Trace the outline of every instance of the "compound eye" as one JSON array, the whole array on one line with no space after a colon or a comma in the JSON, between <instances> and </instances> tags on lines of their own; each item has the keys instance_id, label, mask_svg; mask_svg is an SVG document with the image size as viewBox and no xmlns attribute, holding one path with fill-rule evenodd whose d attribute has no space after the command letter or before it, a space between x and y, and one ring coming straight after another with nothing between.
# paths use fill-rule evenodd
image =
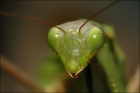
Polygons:
<instances>
[{"instance_id":1,"label":"compound eye","mask_svg":"<svg viewBox=\"0 0 140 93\"><path fill-rule=\"evenodd\" d=\"M89 32L86 38L86 42L87 48L89 53L93 53L94 52L103 44L105 36L104 37L104 33L102 29L96 26L94 26Z\"/></svg>"},{"instance_id":2,"label":"compound eye","mask_svg":"<svg viewBox=\"0 0 140 93\"><path fill-rule=\"evenodd\" d=\"M58 29L54 27L50 29L46 37L48 43L51 48L56 52L60 51L59 50L61 37L60 34L61 31Z\"/></svg>"}]
</instances>

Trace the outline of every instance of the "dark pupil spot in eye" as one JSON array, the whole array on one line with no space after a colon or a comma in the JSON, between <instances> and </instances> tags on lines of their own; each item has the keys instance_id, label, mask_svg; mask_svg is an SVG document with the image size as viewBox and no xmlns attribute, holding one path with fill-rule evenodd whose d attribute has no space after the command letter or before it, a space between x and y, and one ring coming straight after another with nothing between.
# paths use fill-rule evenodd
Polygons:
<instances>
[{"instance_id":1,"label":"dark pupil spot in eye","mask_svg":"<svg viewBox=\"0 0 140 93\"><path fill-rule=\"evenodd\" d=\"M58 33L57 34L58 36Z\"/></svg>"},{"instance_id":2,"label":"dark pupil spot in eye","mask_svg":"<svg viewBox=\"0 0 140 93\"><path fill-rule=\"evenodd\" d=\"M100 34L99 32L98 34Z\"/></svg>"}]
</instances>

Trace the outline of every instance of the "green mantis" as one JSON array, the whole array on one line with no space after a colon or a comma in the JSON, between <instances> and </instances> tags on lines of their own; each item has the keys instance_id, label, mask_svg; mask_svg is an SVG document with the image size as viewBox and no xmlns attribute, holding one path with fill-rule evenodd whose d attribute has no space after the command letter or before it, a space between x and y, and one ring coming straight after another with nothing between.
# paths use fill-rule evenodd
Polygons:
<instances>
[{"instance_id":1,"label":"green mantis","mask_svg":"<svg viewBox=\"0 0 140 93\"><path fill-rule=\"evenodd\" d=\"M110 36L110 38L106 38L109 39L109 40L107 40L108 42L105 42L106 45L110 45L110 38L111 38L111 40L116 42L116 40L115 39L113 39L114 37L113 35L109 35L112 34L113 32L110 32L110 33L109 32L104 34L108 34L108 37ZM112 91L117 91L117 90L120 91L121 90L121 88L118 89L119 88L113 89L114 87L113 86L117 87L118 86L117 83L116 83L117 81L114 82L114 83L112 83L110 82L109 86L112 88ZM111 73L111 76L108 76L107 78L109 82L109 80L111 80L111 77L113 78L114 77L115 77L114 74L112 74L113 71L115 68L113 69L112 72L110 72ZM100 53L95 56L98 59L102 62L101 58L102 59L102 55L100 55ZM106 71L106 73L109 73L107 72L107 68L106 67L104 67L104 71ZM103 50L98 52L102 52L108 50L108 48L106 50ZM78 78L80 78L81 75L83 73L81 72L81 74L80 73ZM45 44L46 44L46 42L45 39L43 39ZM46 34L46 31L45 30L43 35ZM117 59L121 59L120 57L117 57ZM75 18L75 20L78 19L79 17ZM38 57L42 55L35 55L38 56ZM60 24L60 23L55 23L55 24ZM113 45L115 46L115 43L113 42L114 43ZM64 21L68 21L68 20L64 20ZM45 48L43 47L44 49L46 48L46 45ZM64 22L61 22L61 23L64 23ZM106 27L103 27L103 29ZM117 29L120 29L120 28L117 28ZM75 72L75 71L72 71L72 72ZM89 17L89 15L87 17ZM70 19L71 21L72 19ZM108 29L107 31L109 31ZM22 37L20 37L21 39ZM112 36L113 38L111 38ZM103 53L101 53L101 54L103 54ZM115 54L116 56L117 54ZM82 63L83 65L84 63ZM121 68L121 66L119 66ZM69 69L71 69L70 67ZM22 57L25 58L25 57ZM26 59L26 60L28 60ZM66 64L64 63L64 64ZM102 63L102 64L104 64ZM114 85L114 84L116 84ZM117 14L116 14L117 15ZM100 17L100 16L99 16ZM84 17L83 17L84 18ZM100 21L100 20L99 20ZM49 21L48 21L49 22ZM121 23L120 23L121 24ZM102 27L101 27L102 28ZM113 30L114 31L114 30ZM27 31L28 32L28 31ZM63 32L62 32L63 33ZM123 33L123 32L122 32ZM24 33L23 33L24 34ZM27 34L27 33L26 33ZM41 40L40 40L41 41ZM36 44L35 44L36 45ZM43 46L43 45L42 46ZM109 48L110 49L110 48ZM43 51L43 50L42 50ZM30 53L31 53L31 52ZM40 53L41 54L41 53ZM106 54L105 54L106 55ZM41 58L41 57L40 57ZM62 58L63 59L63 58ZM105 60L105 59L104 59ZM106 60L107 60L107 59ZM93 62L92 62L93 63ZM114 67L114 66L113 66ZM77 69L77 68L76 68ZM106 70L105 69L106 69ZM118 71L119 72L119 71ZM112 85L112 86L111 86Z\"/></svg>"},{"instance_id":2,"label":"green mantis","mask_svg":"<svg viewBox=\"0 0 140 93\"><path fill-rule=\"evenodd\" d=\"M115 36L113 30L110 26L104 25L99 25L98 23L94 22L84 23L87 21L82 22L80 19L79 21L68 22L58 26L58 27L62 29L59 29L55 27L50 30L47 35L47 39L48 43L53 50L54 50L61 60L63 65L72 78L76 78L79 73L87 66L89 62L96 54L97 52L97 57L99 61L98 61L102 66L105 71L105 74L107 78L107 81L111 91L114 92L125 92L125 87L122 81L126 79L124 77L125 75L121 73L125 71L124 70L122 67L124 63L124 59L122 54L120 53L121 51L117 44L117 43L115 40ZM106 34L106 39L105 36L104 31L100 28L103 28L104 29ZM116 75L112 76L111 77L115 71ZM114 62L116 61L115 58L118 59L116 63ZM83 28L81 30L81 26L82 24ZM110 40L108 39L112 39L110 44ZM112 46L112 52L111 49L110 49ZM118 67L115 66L118 64ZM94 23L92 24L89 23ZM121 59L120 57L121 55Z\"/></svg>"},{"instance_id":3,"label":"green mantis","mask_svg":"<svg viewBox=\"0 0 140 93\"><path fill-rule=\"evenodd\" d=\"M85 25L81 31L79 31L80 26L83 24L84 19L83 19L71 22L69 22L58 26L63 29L64 29L65 32L58 30L60 29L54 28L53 28L49 31L47 35L47 39L48 43L51 47L57 54L60 58L66 70L70 75L73 78L77 77L77 73L78 75L88 64L91 59L96 55L99 63L103 68L108 79L107 80L112 92L120 92L125 91L124 82L125 78L123 66L124 66L124 58L122 53L115 39L114 28L108 25L102 25L95 22L91 21ZM116 62L115 58L119 59ZM114 71L117 74L113 75ZM100 28L103 28L105 32L102 32L104 31ZM111 51L111 47L112 45L113 49ZM115 66L118 65L118 67Z\"/></svg>"}]
</instances>

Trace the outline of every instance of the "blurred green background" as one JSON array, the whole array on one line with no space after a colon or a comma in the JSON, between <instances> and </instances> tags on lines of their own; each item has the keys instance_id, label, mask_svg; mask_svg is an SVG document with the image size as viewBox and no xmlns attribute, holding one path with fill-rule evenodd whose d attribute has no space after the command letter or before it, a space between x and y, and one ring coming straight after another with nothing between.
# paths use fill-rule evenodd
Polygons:
<instances>
[{"instance_id":1,"label":"blurred green background","mask_svg":"<svg viewBox=\"0 0 140 93\"><path fill-rule=\"evenodd\" d=\"M18 18L1 15L1 54L13 62L26 73L34 79L36 78L36 73L38 65L45 59L48 54L49 56L49 52L50 49L46 41L46 35L48 31L51 27L36 22ZM72 21L83 18L87 19L92 16L92 15L112 2L113 1L1 1L1 11L9 12L10 13L14 13L30 17L45 21L57 25L61 24L65 22ZM130 80L133 75L135 71L135 69L139 64L139 1L123 1L105 11L93 19L95 21L102 23L112 24L115 28L118 41L126 57L127 80ZM3 71L1 71L1 91L6 92L24 92L28 91L25 87L21 85L13 79L7 74ZM82 87L85 84L79 81ZM71 79L71 82L76 82L76 80Z\"/></svg>"}]
</instances>

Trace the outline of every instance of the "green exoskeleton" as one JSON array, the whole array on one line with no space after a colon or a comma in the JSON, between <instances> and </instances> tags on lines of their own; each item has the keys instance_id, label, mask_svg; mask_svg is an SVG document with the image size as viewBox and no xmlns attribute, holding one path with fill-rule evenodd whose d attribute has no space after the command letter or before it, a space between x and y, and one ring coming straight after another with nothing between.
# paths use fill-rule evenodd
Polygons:
<instances>
[{"instance_id":1,"label":"green exoskeleton","mask_svg":"<svg viewBox=\"0 0 140 93\"><path fill-rule=\"evenodd\" d=\"M63 29L65 32L62 31L56 28L52 28L47 35L47 39L48 43L51 47L57 54L60 58L66 70L71 76L72 77L76 77L78 73L82 71L88 64L90 59L94 56L99 48L100 48L104 41L104 33L100 27L93 25L89 23L88 23L79 31L80 26L85 22L79 21L74 21L72 22L68 22L58 26Z\"/></svg>"}]
</instances>

